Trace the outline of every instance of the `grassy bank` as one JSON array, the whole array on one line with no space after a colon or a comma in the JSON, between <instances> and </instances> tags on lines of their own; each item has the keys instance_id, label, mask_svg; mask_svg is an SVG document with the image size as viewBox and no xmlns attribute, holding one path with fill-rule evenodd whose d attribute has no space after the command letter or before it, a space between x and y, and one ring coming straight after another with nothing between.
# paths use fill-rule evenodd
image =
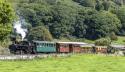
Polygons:
<instances>
[{"instance_id":1,"label":"grassy bank","mask_svg":"<svg viewBox=\"0 0 125 72\"><path fill-rule=\"evenodd\" d=\"M3 72L124 72L125 68L125 57L114 57L106 56L90 55L74 55L74 56L67 58L53 58L45 59L41 59L30 61L0 61L0 71Z\"/></svg>"},{"instance_id":2,"label":"grassy bank","mask_svg":"<svg viewBox=\"0 0 125 72\"><path fill-rule=\"evenodd\" d=\"M118 44L125 44L125 36L118 36L118 40L113 42L113 43Z\"/></svg>"}]
</instances>

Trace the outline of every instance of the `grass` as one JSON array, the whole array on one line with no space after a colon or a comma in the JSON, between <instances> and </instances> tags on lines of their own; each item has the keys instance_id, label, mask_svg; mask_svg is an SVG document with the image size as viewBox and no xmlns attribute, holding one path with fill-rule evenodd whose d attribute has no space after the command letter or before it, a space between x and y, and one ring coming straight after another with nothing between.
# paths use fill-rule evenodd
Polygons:
<instances>
[{"instance_id":1,"label":"grass","mask_svg":"<svg viewBox=\"0 0 125 72\"><path fill-rule=\"evenodd\" d=\"M125 57L114 57L108 56L92 55L76 55L72 56L68 58L56 58L40 59L28 61L0 61L0 72L124 72L125 68Z\"/></svg>"},{"instance_id":2,"label":"grass","mask_svg":"<svg viewBox=\"0 0 125 72\"><path fill-rule=\"evenodd\" d=\"M118 36L118 40L113 42L115 44L125 44L125 36Z\"/></svg>"}]
</instances>

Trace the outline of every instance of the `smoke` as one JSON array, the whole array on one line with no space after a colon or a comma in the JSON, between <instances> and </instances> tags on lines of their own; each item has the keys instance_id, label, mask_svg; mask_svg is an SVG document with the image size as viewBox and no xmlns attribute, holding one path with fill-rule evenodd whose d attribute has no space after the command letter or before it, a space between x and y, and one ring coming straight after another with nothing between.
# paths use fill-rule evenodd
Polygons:
<instances>
[{"instance_id":1,"label":"smoke","mask_svg":"<svg viewBox=\"0 0 125 72\"><path fill-rule=\"evenodd\" d=\"M27 29L22 28L22 27L25 22L24 20L19 20L15 22L14 25L14 29L16 29L16 33L20 34L22 38L22 41L26 36Z\"/></svg>"}]
</instances>

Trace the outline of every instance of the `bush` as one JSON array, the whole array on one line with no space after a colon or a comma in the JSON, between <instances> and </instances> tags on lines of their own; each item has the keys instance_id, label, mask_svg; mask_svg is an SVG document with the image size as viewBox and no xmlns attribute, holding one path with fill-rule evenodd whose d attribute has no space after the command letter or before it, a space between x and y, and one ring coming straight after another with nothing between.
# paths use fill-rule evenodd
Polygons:
<instances>
[{"instance_id":1,"label":"bush","mask_svg":"<svg viewBox=\"0 0 125 72\"><path fill-rule=\"evenodd\" d=\"M113 31L110 35L110 39L114 41L118 40L118 37L117 36Z\"/></svg>"},{"instance_id":2,"label":"bush","mask_svg":"<svg viewBox=\"0 0 125 72\"><path fill-rule=\"evenodd\" d=\"M100 46L106 46L110 45L111 41L110 38L102 38L100 39L99 39L95 41L95 45Z\"/></svg>"},{"instance_id":3,"label":"bush","mask_svg":"<svg viewBox=\"0 0 125 72\"><path fill-rule=\"evenodd\" d=\"M51 34L48 29L43 26L40 26L32 28L30 32L29 33L27 38L29 39L27 40L38 40L47 41L51 41L53 38Z\"/></svg>"}]
</instances>

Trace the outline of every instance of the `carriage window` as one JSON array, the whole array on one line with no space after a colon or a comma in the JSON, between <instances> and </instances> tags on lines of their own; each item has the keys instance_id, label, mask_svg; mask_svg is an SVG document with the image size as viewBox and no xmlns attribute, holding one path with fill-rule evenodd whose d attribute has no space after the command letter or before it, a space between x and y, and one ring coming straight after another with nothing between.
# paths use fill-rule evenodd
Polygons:
<instances>
[{"instance_id":1,"label":"carriage window","mask_svg":"<svg viewBox=\"0 0 125 72\"><path fill-rule=\"evenodd\" d=\"M49 44L45 43L45 47L49 46L47 45Z\"/></svg>"},{"instance_id":2,"label":"carriage window","mask_svg":"<svg viewBox=\"0 0 125 72\"><path fill-rule=\"evenodd\" d=\"M52 47L52 44L49 44L49 47Z\"/></svg>"},{"instance_id":3,"label":"carriage window","mask_svg":"<svg viewBox=\"0 0 125 72\"><path fill-rule=\"evenodd\" d=\"M43 47L43 43L41 43L41 47Z\"/></svg>"},{"instance_id":4,"label":"carriage window","mask_svg":"<svg viewBox=\"0 0 125 72\"><path fill-rule=\"evenodd\" d=\"M47 43L47 47L49 47L49 43Z\"/></svg>"},{"instance_id":5,"label":"carriage window","mask_svg":"<svg viewBox=\"0 0 125 72\"><path fill-rule=\"evenodd\" d=\"M35 44L38 45L38 43Z\"/></svg>"},{"instance_id":6,"label":"carriage window","mask_svg":"<svg viewBox=\"0 0 125 72\"><path fill-rule=\"evenodd\" d=\"M52 44L54 48L55 46L56 48L56 44Z\"/></svg>"},{"instance_id":7,"label":"carriage window","mask_svg":"<svg viewBox=\"0 0 125 72\"><path fill-rule=\"evenodd\" d=\"M41 47L43 47L43 43L41 43Z\"/></svg>"},{"instance_id":8,"label":"carriage window","mask_svg":"<svg viewBox=\"0 0 125 72\"><path fill-rule=\"evenodd\" d=\"M79 45L74 45L74 47L79 47Z\"/></svg>"},{"instance_id":9,"label":"carriage window","mask_svg":"<svg viewBox=\"0 0 125 72\"><path fill-rule=\"evenodd\" d=\"M46 43L46 47L49 47L49 45L50 44Z\"/></svg>"},{"instance_id":10,"label":"carriage window","mask_svg":"<svg viewBox=\"0 0 125 72\"><path fill-rule=\"evenodd\" d=\"M48 47L48 43L46 43L45 46Z\"/></svg>"},{"instance_id":11,"label":"carriage window","mask_svg":"<svg viewBox=\"0 0 125 72\"><path fill-rule=\"evenodd\" d=\"M39 46L39 43L35 44L38 46Z\"/></svg>"},{"instance_id":12,"label":"carriage window","mask_svg":"<svg viewBox=\"0 0 125 72\"><path fill-rule=\"evenodd\" d=\"M39 47L41 47L41 44L39 42Z\"/></svg>"},{"instance_id":13,"label":"carriage window","mask_svg":"<svg viewBox=\"0 0 125 72\"><path fill-rule=\"evenodd\" d=\"M66 45L62 46L66 48L68 46Z\"/></svg>"},{"instance_id":14,"label":"carriage window","mask_svg":"<svg viewBox=\"0 0 125 72\"><path fill-rule=\"evenodd\" d=\"M47 43L45 43L45 47L47 47Z\"/></svg>"},{"instance_id":15,"label":"carriage window","mask_svg":"<svg viewBox=\"0 0 125 72\"><path fill-rule=\"evenodd\" d=\"M43 47L45 47L45 44L43 42Z\"/></svg>"},{"instance_id":16,"label":"carriage window","mask_svg":"<svg viewBox=\"0 0 125 72\"><path fill-rule=\"evenodd\" d=\"M39 47L39 45L40 44L36 43L37 47Z\"/></svg>"},{"instance_id":17,"label":"carriage window","mask_svg":"<svg viewBox=\"0 0 125 72\"><path fill-rule=\"evenodd\" d=\"M49 43L47 43L47 47L49 47Z\"/></svg>"}]
</instances>

